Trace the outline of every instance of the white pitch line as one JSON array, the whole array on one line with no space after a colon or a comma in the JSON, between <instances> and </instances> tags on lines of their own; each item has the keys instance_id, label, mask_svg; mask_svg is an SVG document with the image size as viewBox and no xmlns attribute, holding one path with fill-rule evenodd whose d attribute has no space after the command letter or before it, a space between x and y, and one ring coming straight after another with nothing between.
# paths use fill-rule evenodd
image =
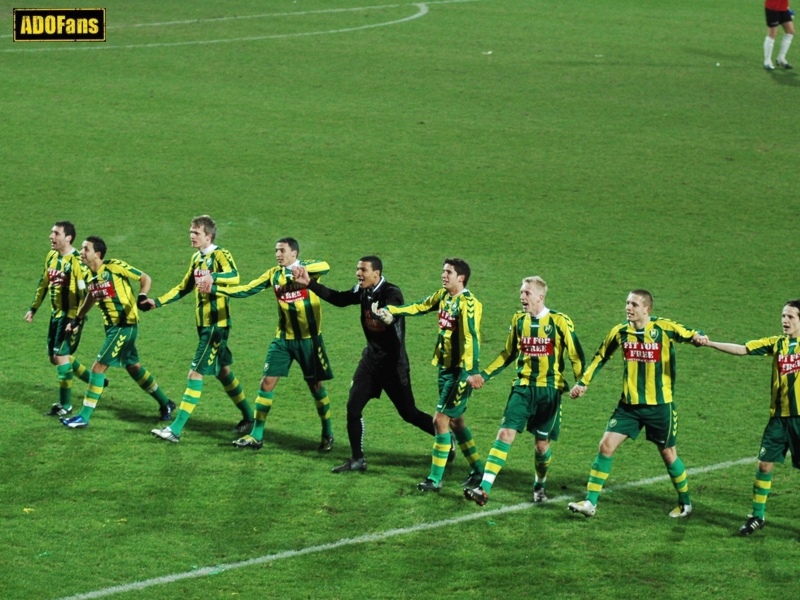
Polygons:
<instances>
[{"instance_id":1,"label":"white pitch line","mask_svg":"<svg viewBox=\"0 0 800 600\"><path fill-rule=\"evenodd\" d=\"M203 40L180 42L171 42L140 44L121 45L89 44L81 46L61 46L53 48L15 49L0 50L5 53L32 52L72 51L89 50L104 50L184 46L256 41L263 40L323 35L350 32L393 25L413 20L426 15L429 7L424 3L417 3L413 5L418 7L418 12L408 17L392 21L334 30L280 34L209 40Z\"/></svg>"},{"instance_id":2,"label":"white pitch line","mask_svg":"<svg viewBox=\"0 0 800 600\"><path fill-rule=\"evenodd\" d=\"M197 578L232 570L304 555L323 552L343 547L374 542L397 536L429 530L451 525L455 525L488 517L526 510L537 505L528 501L519 504L488 510L484 510L454 518L419 524L414 526L389 530L383 532L342 539L335 542L272 554L234 563L223 564L112 587L62 598L58 600L85 600L138 590L188 579ZM703 467L686 469L689 475L704 473L755 462L755 458L750 457L734 461L729 461ZM616 490L640 487L669 479L668 474L618 485L608 489ZM548 503L561 502L575 498L575 495L564 495L548 499Z\"/></svg>"},{"instance_id":3,"label":"white pitch line","mask_svg":"<svg viewBox=\"0 0 800 600\"><path fill-rule=\"evenodd\" d=\"M267 13L248 15L203 18L162 22L114 25L108 26L107 30L196 24L275 17L299 16L321 14L338 13L396 8L407 6L420 6L416 2L406 4L393 4L359 7L276 13ZM132 45L122 46L106 46L106 48L119 48L150 47L162 45L180 45L210 43L218 43L222 41L250 41L260 39L274 39L280 37L289 37L307 35L317 35L352 31L374 27L390 25L410 20L409 18L398 21L355 28L321 32L279 35L263 37L176 43ZM96 48L76 48L67 47L63 48L26 49L2 50L2 52L23 52L92 49ZM474 2L482 0L435 0L425 4L444 4ZM1 34L0 38L12 38L13 34ZM411 18L417 18L424 15L416 15Z\"/></svg>"}]
</instances>

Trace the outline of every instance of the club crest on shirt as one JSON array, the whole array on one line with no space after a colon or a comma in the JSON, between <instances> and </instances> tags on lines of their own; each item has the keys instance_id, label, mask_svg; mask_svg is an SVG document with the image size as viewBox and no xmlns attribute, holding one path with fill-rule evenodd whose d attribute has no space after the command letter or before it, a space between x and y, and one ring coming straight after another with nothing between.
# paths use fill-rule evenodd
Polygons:
<instances>
[{"instance_id":1,"label":"club crest on shirt","mask_svg":"<svg viewBox=\"0 0 800 600\"><path fill-rule=\"evenodd\" d=\"M657 329L651 329L648 333L649 337L654 341L658 339L659 337L659 330Z\"/></svg>"}]
</instances>

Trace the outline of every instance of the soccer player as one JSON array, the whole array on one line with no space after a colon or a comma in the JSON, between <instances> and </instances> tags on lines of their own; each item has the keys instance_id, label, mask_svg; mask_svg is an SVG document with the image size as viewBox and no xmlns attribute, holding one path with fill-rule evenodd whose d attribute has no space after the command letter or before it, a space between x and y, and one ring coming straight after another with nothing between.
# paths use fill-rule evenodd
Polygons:
<instances>
[{"instance_id":1,"label":"soccer player","mask_svg":"<svg viewBox=\"0 0 800 600\"><path fill-rule=\"evenodd\" d=\"M81 411L74 417L61 417L61 423L70 428L86 428L104 389L105 373L110 366L123 366L137 384L159 403L161 420L169 420L175 406L158 386L150 372L141 365L135 344L137 338L139 317L137 304L141 307L145 301L152 282L148 275L121 260L105 258L107 246L100 237L90 236L83 242L80 254L82 262L89 268L88 292L75 317L67 326L67 332L79 330L86 315L95 304L99 306L104 320L106 339L91 369L87 390ZM130 285L131 280L140 282L138 301Z\"/></svg>"},{"instance_id":2,"label":"soccer player","mask_svg":"<svg viewBox=\"0 0 800 600\"><path fill-rule=\"evenodd\" d=\"M327 262L312 260L298 260L299 244L294 238L286 237L277 241L275 248L277 265L246 285L225 287L214 284L211 288L212 293L233 298L245 298L269 289L276 294L279 320L276 334L269 347L255 409L255 423L251 433L233 441L234 447L258 450L262 447L265 422L273 402L274 390L280 377L287 377L293 360L299 364L316 406L322 425L321 442L318 448L319 452L331 452L334 443L329 400L324 382L333 378L321 332L321 303L317 295L296 282L291 270L302 265L313 280L317 280L331 270Z\"/></svg>"},{"instance_id":3,"label":"soccer player","mask_svg":"<svg viewBox=\"0 0 800 600\"><path fill-rule=\"evenodd\" d=\"M740 535L748 535L764 527L766 502L772 485L772 472L775 462L783 463L788 449L791 453L793 466L800 470L800 343L800 298L786 302L781 315L783 335L767 337L750 341L743 345L708 341L705 345L733 355L770 355L774 357L771 384L770 418L764 431L761 443L758 466L753 487L753 513L739 530Z\"/></svg>"},{"instance_id":4,"label":"soccer player","mask_svg":"<svg viewBox=\"0 0 800 600\"><path fill-rule=\"evenodd\" d=\"M205 375L214 375L243 416L234 429L240 433L247 433L252 427L254 420L253 411L238 380L231 369L233 359L228 344L231 322L227 297L207 293L212 283L216 282L221 286L238 284L240 278L233 258L229 251L215 245L216 223L209 215L201 215L192 220L189 231L191 244L197 251L192 255L187 273L179 284L157 299L147 299L147 310L161 307L181 299L194 290L196 323L199 340L189 371L187 385L178 411L172 424L162 429L154 429L151 433L161 439L172 442L179 442L183 429L200 399Z\"/></svg>"},{"instance_id":5,"label":"soccer player","mask_svg":"<svg viewBox=\"0 0 800 600\"><path fill-rule=\"evenodd\" d=\"M372 255L361 258L357 264L356 275L358 282L353 288L345 291L335 291L313 280L304 267L296 267L293 271L295 281L335 306L342 307L360 305L360 319L367 343L353 377L347 405L347 427L352 456L343 464L332 469L334 473L354 471L366 471L367 464L363 448L364 425L362 416L364 408L372 398L378 398L384 390L402 418L431 436L435 435L432 416L419 410L416 406L411 386L409 362L405 346L405 327L404 318L397 318L390 326L372 317L371 306L376 301L380 307L388 304L403 305L403 296L399 287L387 281L382 275L383 267L380 258Z\"/></svg>"},{"instance_id":6,"label":"soccer player","mask_svg":"<svg viewBox=\"0 0 800 600\"><path fill-rule=\"evenodd\" d=\"M581 377L585 361L584 354L570 317L545 307L545 302L548 286L541 277L533 276L522 280L520 299L523 310L512 317L509 333L504 350L483 372L466 378L474 389L480 389L486 381L496 376L512 363L516 363L516 379L513 384L496 440L487 458L483 477L479 487L464 490L464 495L481 506L485 505L497 475L504 465L509 451L517 433L526 429L535 436L535 478L533 492L533 502L545 502L547 498L545 487L548 468L551 461L550 441L557 441L561 422L561 395L569 390L564 374L564 350L568 354L576 381Z\"/></svg>"},{"instance_id":7,"label":"soccer player","mask_svg":"<svg viewBox=\"0 0 800 600\"><path fill-rule=\"evenodd\" d=\"M66 416L72 412L71 397L72 383L75 375L85 382L89 381L88 369L73 356L80 342L81 330L67 334L66 326L76 316L78 309L86 294L86 280L89 274L80 260L80 254L72 247L76 234L74 225L68 221L58 221L54 225L49 236L51 248L46 257L43 271L31 305L24 317L28 324L32 322L46 295L49 296L51 311L47 339L49 360L56 368L59 386L59 402L52 405L46 416Z\"/></svg>"},{"instance_id":8,"label":"soccer player","mask_svg":"<svg viewBox=\"0 0 800 600\"><path fill-rule=\"evenodd\" d=\"M765 0L765 12L767 27L767 35L764 42L764 68L768 71L773 71L775 67L772 62L772 54L779 24L783 27L784 33L776 61L777 65L786 69L792 69L792 65L786 61L786 55L790 47L794 34L793 13L789 8L789 0Z\"/></svg>"},{"instance_id":9,"label":"soccer player","mask_svg":"<svg viewBox=\"0 0 800 600\"><path fill-rule=\"evenodd\" d=\"M569 510L590 517L594 515L599 494L610 472L613 455L619 446L628 438L635 439L644 426L647 440L656 444L678 495L678 506L668 514L673 518L687 517L692 513L686 470L676 451L677 425L677 413L673 398L676 369L674 344L690 342L697 346L702 345L707 338L700 332L663 318L650 316L653 303L652 295L647 290L637 289L629 293L626 302L627 322L614 327L599 348L590 365L571 391L570 396L576 398L583 395L594 376L619 348L623 350L623 392L617 408L611 416L605 433L600 442L598 455L592 465L587 486L587 495L585 501L569 503Z\"/></svg>"},{"instance_id":10,"label":"soccer player","mask_svg":"<svg viewBox=\"0 0 800 600\"><path fill-rule=\"evenodd\" d=\"M417 316L438 310L439 333L432 363L439 366L438 386L440 395L433 420L436 433L433 446L431 471L427 478L416 486L423 492L439 492L442 486L442 480L451 446L451 428L472 470L462 487L472 488L480 484L485 469L463 416L472 390L466 378L479 372L480 321L482 312L482 305L467 288L470 275L470 268L467 262L459 258L445 258L442 271L442 288L419 302L398 306L391 305L379 309L376 302L371 309L385 324L391 325L396 316Z\"/></svg>"}]
</instances>

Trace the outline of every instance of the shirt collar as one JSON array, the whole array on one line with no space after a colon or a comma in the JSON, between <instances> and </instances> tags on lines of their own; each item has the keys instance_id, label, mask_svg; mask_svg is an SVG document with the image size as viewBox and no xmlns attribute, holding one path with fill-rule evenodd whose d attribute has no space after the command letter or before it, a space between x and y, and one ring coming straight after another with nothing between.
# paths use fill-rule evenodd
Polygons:
<instances>
[{"instance_id":1,"label":"shirt collar","mask_svg":"<svg viewBox=\"0 0 800 600\"><path fill-rule=\"evenodd\" d=\"M544 307L542 311L541 311L535 315L534 314L534 318L538 320L542 318L547 315L550 311L550 309L546 307Z\"/></svg>"},{"instance_id":2,"label":"shirt collar","mask_svg":"<svg viewBox=\"0 0 800 600\"><path fill-rule=\"evenodd\" d=\"M210 245L200 251L200 253L204 256L205 256L217 249L217 245L211 244Z\"/></svg>"}]
</instances>

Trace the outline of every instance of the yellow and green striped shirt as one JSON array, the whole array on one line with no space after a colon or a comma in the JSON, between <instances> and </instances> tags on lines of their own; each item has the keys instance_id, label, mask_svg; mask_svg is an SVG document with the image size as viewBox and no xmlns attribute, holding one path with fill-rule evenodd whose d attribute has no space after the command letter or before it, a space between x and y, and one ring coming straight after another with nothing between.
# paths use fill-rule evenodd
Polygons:
<instances>
[{"instance_id":1,"label":"yellow and green striped shirt","mask_svg":"<svg viewBox=\"0 0 800 600\"><path fill-rule=\"evenodd\" d=\"M233 258L229 251L215 246L211 246L204 251L198 251L192 256L189 268L183 279L179 284L156 300L156 306L159 307L181 299L194 289L196 304L195 310L197 327L203 327L216 326L226 328L231 327L231 322L228 299L224 296L214 293L210 294L200 294L196 289L196 282L206 275L211 275L216 285L225 286L231 286L239 283L240 277Z\"/></svg>"},{"instance_id":2,"label":"yellow and green striped shirt","mask_svg":"<svg viewBox=\"0 0 800 600\"><path fill-rule=\"evenodd\" d=\"M321 303L319 297L307 288L299 286L294 280L291 273L291 267L276 266L268 270L258 278L245 285L224 287L212 286L212 293L233 298L245 298L270 288L274 291L277 300L279 317L276 338L291 340L309 338L321 335ZM327 262L312 260L299 261L299 265L305 267L312 279L317 281L331 269Z\"/></svg>"},{"instance_id":3,"label":"yellow and green striped shirt","mask_svg":"<svg viewBox=\"0 0 800 600\"><path fill-rule=\"evenodd\" d=\"M90 271L90 276L88 286L88 292L95 300L103 315L105 328L112 326L129 326L136 325L139 321L137 302L138 295L133 292L129 280L139 281L143 273L125 262L117 259L106 259L96 273Z\"/></svg>"},{"instance_id":4,"label":"yellow and green striped shirt","mask_svg":"<svg viewBox=\"0 0 800 600\"><path fill-rule=\"evenodd\" d=\"M454 296L450 295L446 289L442 288L433 294L418 302L399 306L386 306L393 315L417 316L437 310L439 319L439 333L432 361L433 365L439 365L447 369L459 366L471 374L479 373L480 323L482 312L482 304L466 289Z\"/></svg>"},{"instance_id":5,"label":"yellow and green striped shirt","mask_svg":"<svg viewBox=\"0 0 800 600\"><path fill-rule=\"evenodd\" d=\"M51 318L74 318L86 294L86 283L89 276L89 271L82 263L77 249L62 257L57 250L51 250L46 256L43 273L38 284L30 310L34 313L39 309L46 295L49 295L51 310Z\"/></svg>"},{"instance_id":6,"label":"yellow and green striped shirt","mask_svg":"<svg viewBox=\"0 0 800 600\"><path fill-rule=\"evenodd\" d=\"M580 379L585 363L585 356L579 340L574 331L574 325L571 319L565 314L550 310L541 319L524 312L518 312L512 318L505 347L498 357L481 374L486 381L495 377L516 359L517 375L514 385L525 386L550 387L565 393L569 388L564 376L565 364L563 350L567 351L576 381Z\"/></svg>"},{"instance_id":7,"label":"yellow and green striped shirt","mask_svg":"<svg viewBox=\"0 0 800 600\"><path fill-rule=\"evenodd\" d=\"M800 416L800 360L800 353L798 349L798 338L791 338L786 335L779 335L750 341L745 344L748 354L757 355L774 355L771 385L771 395L770 416L789 417Z\"/></svg>"},{"instance_id":8,"label":"yellow and green striped shirt","mask_svg":"<svg viewBox=\"0 0 800 600\"><path fill-rule=\"evenodd\" d=\"M673 399L674 384L676 376L674 342L688 343L699 331L690 329L668 319L652 317L642 330L638 330L631 324L627 322L614 327L599 348L590 365L577 384L587 386L595 375L621 346L623 350L623 389L621 401L628 404L642 404L653 405L671 403Z\"/></svg>"}]
</instances>

